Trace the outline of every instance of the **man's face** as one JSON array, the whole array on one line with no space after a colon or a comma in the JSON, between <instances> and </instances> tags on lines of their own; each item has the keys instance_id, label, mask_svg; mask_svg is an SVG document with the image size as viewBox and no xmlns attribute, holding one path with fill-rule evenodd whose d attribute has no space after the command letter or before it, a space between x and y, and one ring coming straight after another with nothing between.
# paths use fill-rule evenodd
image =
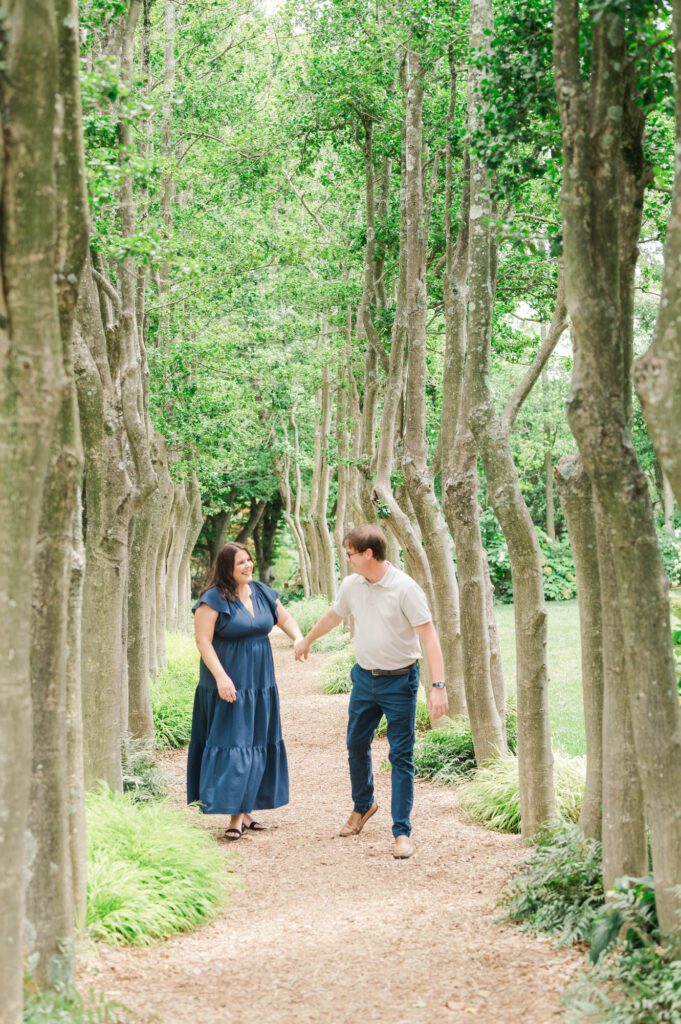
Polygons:
<instances>
[{"instance_id":1,"label":"man's face","mask_svg":"<svg viewBox=\"0 0 681 1024\"><path fill-rule=\"evenodd\" d=\"M351 571L365 577L373 561L373 553L370 548L360 553L348 546L345 550L349 563Z\"/></svg>"}]
</instances>

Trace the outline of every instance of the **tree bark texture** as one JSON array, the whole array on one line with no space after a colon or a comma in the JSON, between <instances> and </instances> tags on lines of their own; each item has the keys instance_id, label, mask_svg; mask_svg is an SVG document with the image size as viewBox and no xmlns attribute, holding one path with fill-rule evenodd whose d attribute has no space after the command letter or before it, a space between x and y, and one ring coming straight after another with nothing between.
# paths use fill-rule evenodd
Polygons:
<instances>
[{"instance_id":1,"label":"tree bark texture","mask_svg":"<svg viewBox=\"0 0 681 1024\"><path fill-rule=\"evenodd\" d=\"M79 120L74 125L72 100L78 89L77 52L73 51L76 25L71 7L42 0L28 5L10 1L3 22L3 71L0 89L2 132L0 139L0 211L2 219L0 309L0 519L13 527L6 530L0 548L0 606L3 622L0 656L4 668L0 693L0 851L3 867L0 877L0 914L4 923L0 940L1 1024L18 1024L22 1017L25 826L27 822L30 777L26 770L32 751L31 690L31 578L54 428L65 393L63 355L70 314L69 295L75 300L82 258L79 241L84 239L83 192L69 191L82 177L82 143ZM80 144L68 151L74 137Z\"/></svg>"},{"instance_id":2,"label":"tree bark texture","mask_svg":"<svg viewBox=\"0 0 681 1024\"><path fill-rule=\"evenodd\" d=\"M496 255L496 240L491 222L493 212L486 172L479 160L472 159L471 167L467 327L468 353L474 390L471 396L470 424L484 465L489 499L507 542L512 575L516 632L516 651L518 710L518 753L523 837L529 837L554 814L553 764L548 713L548 683L546 657L546 616L541 559L536 533L521 491L517 471L511 453L508 432L495 412L488 376ZM471 7L471 47L483 46L492 29L492 10L488 0L475 0ZM480 102L480 70L472 70L469 85L471 127L475 126Z\"/></svg>"},{"instance_id":3,"label":"tree bark texture","mask_svg":"<svg viewBox=\"0 0 681 1024\"><path fill-rule=\"evenodd\" d=\"M582 687L583 696L587 763L585 792L579 822L581 830L590 838L601 839L603 787L603 700L604 696L603 635L603 598L598 563L598 543L591 485L578 455L561 459L555 469L558 491L566 521L575 564L580 626Z\"/></svg>"},{"instance_id":4,"label":"tree bark texture","mask_svg":"<svg viewBox=\"0 0 681 1024\"><path fill-rule=\"evenodd\" d=\"M648 175L642 149L643 111L637 103L633 84L640 71L629 58L627 30L620 11L606 11L592 29L591 81L588 93L580 76L578 11L574 0L556 0L554 24L554 72L562 125L564 161L561 201L564 237L567 303L573 326L575 362L567 414L602 517L604 541L610 545L622 625L623 649L637 762L643 788L645 815L650 831L657 906L661 927L670 932L680 930L677 914L680 902L673 888L681 883L681 823L677 795L681 788L681 727L670 629L667 584L662 567L646 478L639 467L630 438L630 380L632 347L634 274L643 195Z\"/></svg>"},{"instance_id":5,"label":"tree bark texture","mask_svg":"<svg viewBox=\"0 0 681 1024\"><path fill-rule=\"evenodd\" d=\"M402 463L406 484L419 525L431 576L434 601L434 618L439 631L445 664L445 677L452 715L464 713L465 704L458 586L454 567L451 540L436 498L432 472L429 467L426 433L426 313L427 309L426 262L428 235L426 224L429 212L424 203L423 184L423 80L419 54L409 47L406 60L406 178L405 182L406 244L406 310L407 372L405 396L406 417Z\"/></svg>"}]
</instances>

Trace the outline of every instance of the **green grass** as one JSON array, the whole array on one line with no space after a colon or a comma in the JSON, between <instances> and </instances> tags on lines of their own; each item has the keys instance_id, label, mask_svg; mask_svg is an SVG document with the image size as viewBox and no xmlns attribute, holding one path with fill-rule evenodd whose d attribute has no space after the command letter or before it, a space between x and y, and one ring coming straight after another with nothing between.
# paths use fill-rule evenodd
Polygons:
<instances>
[{"instance_id":1,"label":"green grass","mask_svg":"<svg viewBox=\"0 0 681 1024\"><path fill-rule=\"evenodd\" d=\"M175 933L192 929L214 918L224 904L231 876L221 851L211 835L189 821L184 811L164 803L136 803L130 794L119 794L103 788L87 797L88 868L86 924L92 936L107 942L146 945Z\"/></svg>"},{"instance_id":2,"label":"green grass","mask_svg":"<svg viewBox=\"0 0 681 1024\"><path fill-rule=\"evenodd\" d=\"M578 756L586 753L584 728L578 605L576 600L562 602L547 602L548 627L549 709L553 741L556 749L572 756ZM495 604L495 614L498 627L504 673L509 692L515 695L515 643L514 610L512 605Z\"/></svg>"},{"instance_id":3,"label":"green grass","mask_svg":"<svg viewBox=\"0 0 681 1024\"><path fill-rule=\"evenodd\" d=\"M168 663L167 667L159 672L157 679L150 689L155 730L155 741L157 749L182 748L188 744L190 736L194 695L199 676L199 657L193 636L183 633L174 633L166 636Z\"/></svg>"},{"instance_id":4,"label":"green grass","mask_svg":"<svg viewBox=\"0 0 681 1024\"><path fill-rule=\"evenodd\" d=\"M463 810L470 818L493 830L516 833L520 832L520 800L517 758L513 755L508 755L483 764L474 775L461 782L458 787L459 798ZM569 821L576 821L579 815L584 791L585 759L569 757L557 752L554 759L554 778L557 816Z\"/></svg>"}]
</instances>

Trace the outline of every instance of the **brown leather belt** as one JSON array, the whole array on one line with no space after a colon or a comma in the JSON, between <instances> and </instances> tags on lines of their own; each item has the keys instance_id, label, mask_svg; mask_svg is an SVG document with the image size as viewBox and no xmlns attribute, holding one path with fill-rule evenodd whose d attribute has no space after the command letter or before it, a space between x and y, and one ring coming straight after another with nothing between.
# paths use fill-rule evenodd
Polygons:
<instances>
[{"instance_id":1,"label":"brown leather belt","mask_svg":"<svg viewBox=\"0 0 681 1024\"><path fill-rule=\"evenodd\" d=\"M374 676L399 676L408 674L417 662L414 662L403 668L388 670L372 669L368 671Z\"/></svg>"}]
</instances>

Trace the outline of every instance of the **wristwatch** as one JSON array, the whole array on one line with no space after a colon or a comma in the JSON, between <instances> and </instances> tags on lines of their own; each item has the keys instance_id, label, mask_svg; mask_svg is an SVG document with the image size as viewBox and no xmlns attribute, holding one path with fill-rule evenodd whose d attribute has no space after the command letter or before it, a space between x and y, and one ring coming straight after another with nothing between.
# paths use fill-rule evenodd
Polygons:
<instances>
[{"instance_id":1,"label":"wristwatch","mask_svg":"<svg viewBox=\"0 0 681 1024\"><path fill-rule=\"evenodd\" d=\"M433 688L442 689L446 688L446 683L443 681L435 681L431 684Z\"/></svg>"}]
</instances>

